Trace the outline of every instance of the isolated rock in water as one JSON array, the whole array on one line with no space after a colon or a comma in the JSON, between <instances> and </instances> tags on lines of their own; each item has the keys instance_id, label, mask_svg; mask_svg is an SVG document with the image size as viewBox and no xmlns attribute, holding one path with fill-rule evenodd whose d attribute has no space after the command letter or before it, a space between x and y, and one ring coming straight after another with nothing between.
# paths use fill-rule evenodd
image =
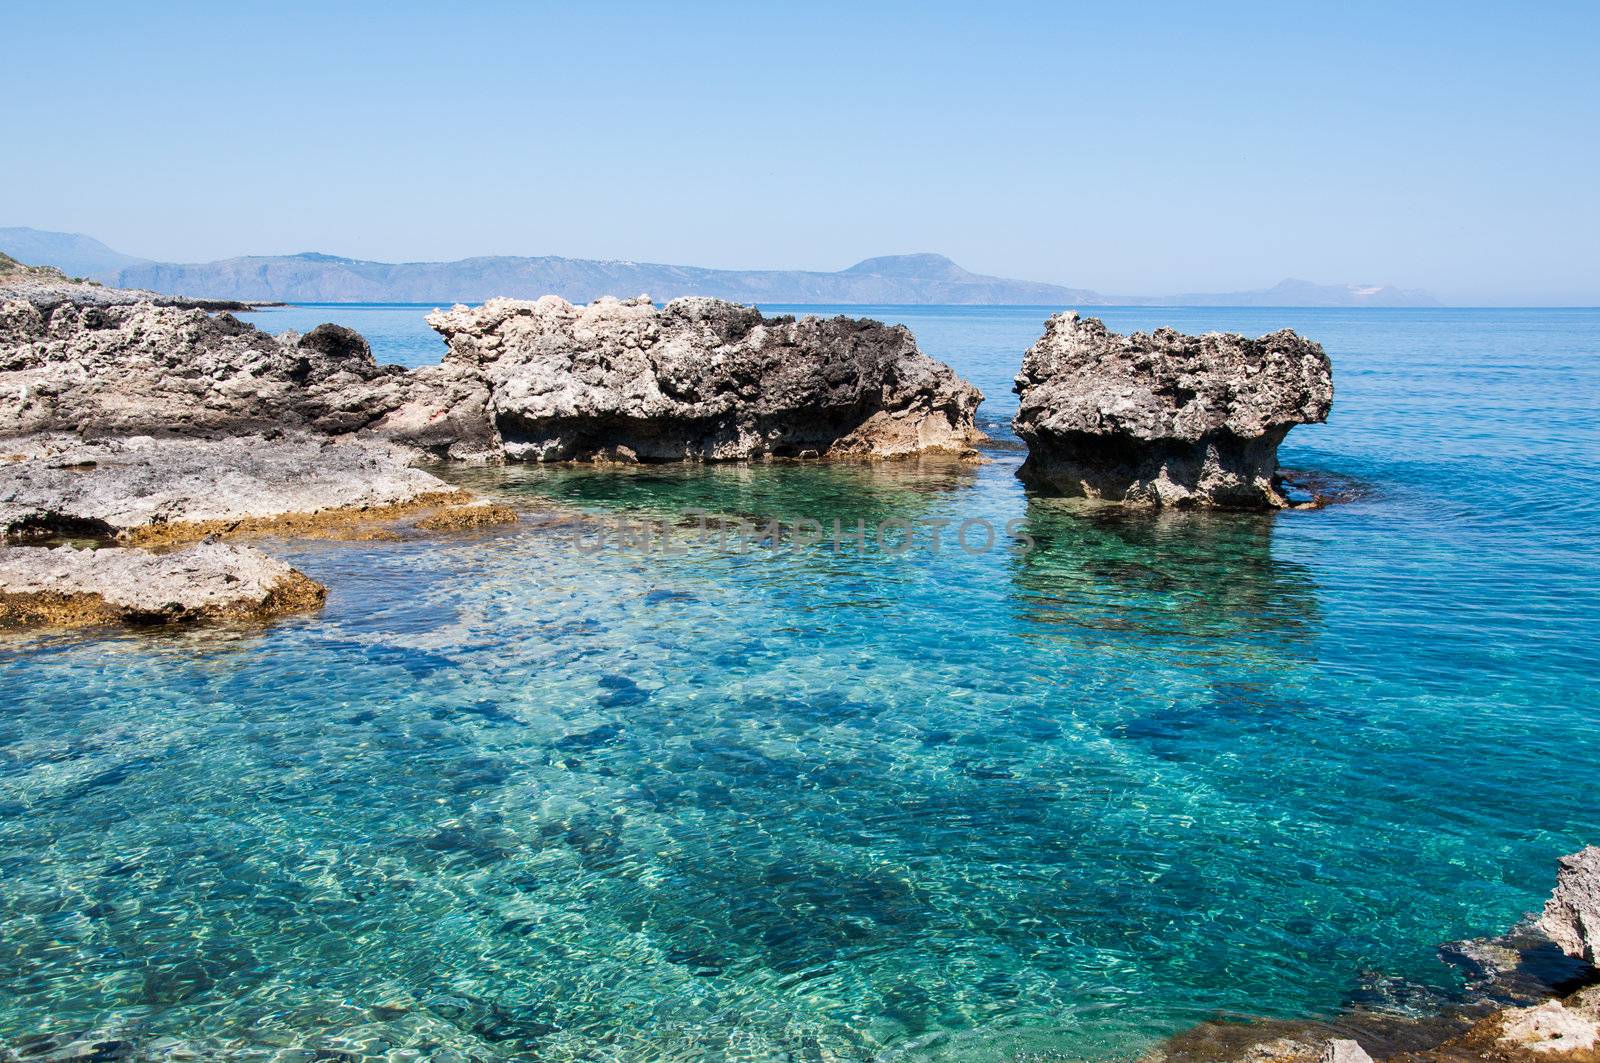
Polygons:
<instances>
[{"instance_id":1,"label":"isolated rock in water","mask_svg":"<svg viewBox=\"0 0 1600 1063\"><path fill-rule=\"evenodd\" d=\"M1373 1063L1372 1059L1355 1040L1319 1038L1309 1033L1289 1036L1268 1036L1261 1040L1249 1042L1249 1029L1241 1031L1236 1026L1234 1033L1243 1033L1246 1043L1229 1048L1226 1044L1188 1045L1182 1046L1172 1042L1145 1055L1139 1063L1187 1063L1192 1060L1205 1060L1209 1063L1335 1063Z\"/></svg>"},{"instance_id":2,"label":"isolated rock in water","mask_svg":"<svg viewBox=\"0 0 1600 1063\"><path fill-rule=\"evenodd\" d=\"M1048 320L1043 337L1028 350L1014 388L1022 400L1013 425L1029 447L1029 456L1017 475L1037 487L1071 495L1158 506L1269 508L1288 506L1277 477L1276 448L1293 425L1325 421L1333 398L1331 366L1321 346L1286 329L1254 340L1231 334L1183 335L1167 328L1124 337L1108 331L1100 321L1067 311Z\"/></svg>"},{"instance_id":3,"label":"isolated rock in water","mask_svg":"<svg viewBox=\"0 0 1600 1063\"><path fill-rule=\"evenodd\" d=\"M427 320L450 344L445 364L479 372L491 392L490 414L508 457L530 461L591 460L651 461L726 460L771 456L894 457L929 450L967 452L979 437L972 420L982 394L945 366L921 354L907 329L859 319L765 318L755 309L707 298L680 298L657 310L645 297L626 301L607 298L582 307L550 295L533 302L503 299L431 313Z\"/></svg>"},{"instance_id":4,"label":"isolated rock in water","mask_svg":"<svg viewBox=\"0 0 1600 1063\"><path fill-rule=\"evenodd\" d=\"M326 589L291 567L249 547L208 541L170 552L128 548L91 549L26 547L0 547L0 624L8 626L76 626L117 622L160 623L206 620L259 620L319 606L325 598Z\"/></svg>"},{"instance_id":5,"label":"isolated rock in water","mask_svg":"<svg viewBox=\"0 0 1600 1063\"><path fill-rule=\"evenodd\" d=\"M1560 858L1556 886L1537 924L1564 952L1593 966L1600 967L1600 847L1590 846L1577 853Z\"/></svg>"},{"instance_id":6,"label":"isolated rock in water","mask_svg":"<svg viewBox=\"0 0 1600 1063\"><path fill-rule=\"evenodd\" d=\"M485 412L488 395L480 380L441 366L409 373L398 366L377 366L364 339L349 329L325 324L304 337L274 337L229 315L149 304L94 306L68 304L46 310L15 300L0 307L0 437L67 431L87 437L143 435L221 437L271 431L304 431L327 435L368 434L460 458L498 452Z\"/></svg>"},{"instance_id":7,"label":"isolated rock in water","mask_svg":"<svg viewBox=\"0 0 1600 1063\"><path fill-rule=\"evenodd\" d=\"M446 504L465 496L436 477L408 465L408 450L379 442L336 441L318 438L274 439L252 436L215 440L133 438L87 443L59 435L12 442L0 461L0 534L12 539L65 534L134 539L194 539L247 521L258 528L289 517L344 516L403 506Z\"/></svg>"}]
</instances>

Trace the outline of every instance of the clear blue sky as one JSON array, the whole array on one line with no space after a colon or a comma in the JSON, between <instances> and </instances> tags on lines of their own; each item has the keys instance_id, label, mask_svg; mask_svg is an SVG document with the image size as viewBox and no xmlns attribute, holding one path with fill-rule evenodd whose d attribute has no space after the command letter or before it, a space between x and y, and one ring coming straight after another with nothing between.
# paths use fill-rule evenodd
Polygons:
<instances>
[{"instance_id":1,"label":"clear blue sky","mask_svg":"<svg viewBox=\"0 0 1600 1063\"><path fill-rule=\"evenodd\" d=\"M858 3L596 4L11 4L3 17L7 153L0 167L0 224L86 232L130 254L183 261L311 249L375 259L434 259L493 253L610 257L728 267L840 268L870 254L937 250L976 270L1126 293L1259 288L1290 274L1324 282L1381 282L1428 288L1453 303L1600 303L1600 62L1600 4L881 3Z\"/></svg>"}]
</instances>

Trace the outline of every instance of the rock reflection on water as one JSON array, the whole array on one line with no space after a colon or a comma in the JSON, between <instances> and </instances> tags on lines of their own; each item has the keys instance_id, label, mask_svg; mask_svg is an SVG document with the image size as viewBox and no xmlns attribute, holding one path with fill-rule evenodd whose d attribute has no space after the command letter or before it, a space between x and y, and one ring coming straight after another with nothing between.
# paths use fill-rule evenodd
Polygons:
<instances>
[{"instance_id":1,"label":"rock reflection on water","mask_svg":"<svg viewBox=\"0 0 1600 1063\"><path fill-rule=\"evenodd\" d=\"M1029 636L1060 652L1069 645L1132 657L1127 666L1139 668L1150 654L1168 654L1205 684L1180 697L1134 699L1105 713L1098 726L1110 737L1139 743L1149 754L1168 761L1210 755L1248 730L1270 735L1291 716L1317 711L1302 692L1320 623L1315 580L1305 565L1275 559L1272 545L1279 515L1123 509L1081 500L1030 497L1025 527L1036 548L1011 560L1021 618L1040 626Z\"/></svg>"},{"instance_id":2,"label":"rock reflection on water","mask_svg":"<svg viewBox=\"0 0 1600 1063\"><path fill-rule=\"evenodd\" d=\"M1161 510L1131 510L1074 499L1029 497L1024 526L1036 548L1015 558L1012 570L1027 617L1035 622L1143 636L1193 639L1192 652L1232 653L1262 641L1282 648L1305 640L1318 624L1316 585L1307 567L1273 557L1273 535L1279 515Z\"/></svg>"},{"instance_id":3,"label":"rock reflection on water","mask_svg":"<svg viewBox=\"0 0 1600 1063\"><path fill-rule=\"evenodd\" d=\"M761 525L773 520L789 524L803 517L830 526L836 520L849 529L861 522L870 530L886 519L925 519L938 497L974 486L981 466L952 457L929 456L918 459L870 462L595 466L525 465L478 470L450 470L451 478L466 486L529 493L559 505L677 521L692 513Z\"/></svg>"}]
</instances>

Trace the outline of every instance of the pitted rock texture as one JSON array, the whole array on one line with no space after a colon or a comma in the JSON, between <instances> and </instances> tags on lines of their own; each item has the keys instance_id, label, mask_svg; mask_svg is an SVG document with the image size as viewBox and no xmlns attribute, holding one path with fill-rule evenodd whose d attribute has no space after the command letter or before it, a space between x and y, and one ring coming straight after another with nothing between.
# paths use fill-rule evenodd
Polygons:
<instances>
[{"instance_id":1,"label":"pitted rock texture","mask_svg":"<svg viewBox=\"0 0 1600 1063\"><path fill-rule=\"evenodd\" d=\"M1548 901L1537 924L1565 953L1594 967L1600 968L1600 847L1591 846L1560 859L1555 891Z\"/></svg>"},{"instance_id":2,"label":"pitted rock texture","mask_svg":"<svg viewBox=\"0 0 1600 1063\"><path fill-rule=\"evenodd\" d=\"M478 373L489 388L491 418L508 458L533 461L710 461L776 457L897 457L927 450L967 452L980 437L972 421L982 394L942 364L923 356L905 328L857 319L766 318L756 309L707 298L677 299L658 309L645 297L624 301L607 298L582 307L548 295L536 302L496 299L477 307L433 312L427 320L450 344L445 364Z\"/></svg>"},{"instance_id":3,"label":"pitted rock texture","mask_svg":"<svg viewBox=\"0 0 1600 1063\"><path fill-rule=\"evenodd\" d=\"M1592 1003L1585 1006L1584 994L1580 994L1567 1001L1550 1001L1535 1007L1508 1011L1502 1018L1498 1042L1530 1052L1555 1056L1591 1052L1600 1042L1600 1019Z\"/></svg>"},{"instance_id":4,"label":"pitted rock texture","mask_svg":"<svg viewBox=\"0 0 1600 1063\"><path fill-rule=\"evenodd\" d=\"M87 438L145 435L215 438L273 431L300 431L335 436L359 433L410 445L439 455L471 459L499 452L485 412L488 394L477 377L437 365L410 372L396 366L378 366L365 340L352 330L325 324L302 338L290 333L277 338L225 314L148 304L93 306L68 304L45 310L21 300L0 305L0 436L71 432Z\"/></svg>"},{"instance_id":5,"label":"pitted rock texture","mask_svg":"<svg viewBox=\"0 0 1600 1063\"><path fill-rule=\"evenodd\" d=\"M0 626L78 626L108 623L171 623L210 620L261 620L322 605L325 589L288 565L249 547L209 541L168 552L131 548L81 549L70 547L0 547Z\"/></svg>"},{"instance_id":6,"label":"pitted rock texture","mask_svg":"<svg viewBox=\"0 0 1600 1063\"><path fill-rule=\"evenodd\" d=\"M1233 334L1184 335L1168 329L1122 336L1111 332L1098 320L1067 311L1048 320L1043 337L1028 350L1014 388L1021 400L1013 426L1029 447L1029 457L1017 474L1034 487L1068 495L1155 506L1242 508L1280 508L1288 505L1277 472L1276 448L1293 425L1325 421L1333 399L1331 365L1321 346L1286 329L1253 340Z\"/></svg>"},{"instance_id":7,"label":"pitted rock texture","mask_svg":"<svg viewBox=\"0 0 1600 1063\"><path fill-rule=\"evenodd\" d=\"M335 441L323 438L274 439L252 436L215 440L132 438L85 443L67 435L0 443L0 536L13 539L69 535L137 540L188 539L242 525L263 527L292 516L301 522L320 513L356 514L412 505L434 504L465 496L441 480L409 465L411 451L378 442Z\"/></svg>"}]
</instances>

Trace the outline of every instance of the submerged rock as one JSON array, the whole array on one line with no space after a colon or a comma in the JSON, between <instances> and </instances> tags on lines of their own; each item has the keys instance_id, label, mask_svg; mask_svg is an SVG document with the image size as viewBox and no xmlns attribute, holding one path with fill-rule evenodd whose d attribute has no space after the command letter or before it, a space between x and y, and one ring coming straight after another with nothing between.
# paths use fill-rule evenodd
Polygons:
<instances>
[{"instance_id":1,"label":"submerged rock","mask_svg":"<svg viewBox=\"0 0 1600 1063\"><path fill-rule=\"evenodd\" d=\"M548 295L536 302L496 299L477 307L435 311L427 320L450 344L445 364L480 374L490 392L490 414L508 458L535 461L703 461L795 456L896 457L931 450L967 452L980 437L972 421L982 394L943 365L921 354L907 329L859 319L765 318L758 310L714 299L684 298L657 309L645 297L624 301L606 298L582 307Z\"/></svg>"},{"instance_id":2,"label":"submerged rock","mask_svg":"<svg viewBox=\"0 0 1600 1063\"><path fill-rule=\"evenodd\" d=\"M1013 424L1030 453L1018 475L1034 486L1064 494L1153 506L1248 508L1281 508L1289 505L1277 476L1276 448L1293 425L1325 421L1333 396L1330 362L1320 345L1285 329L1253 340L1231 334L1184 335L1168 329L1122 336L1109 332L1099 320L1068 312L1049 319L1043 337L1028 350L1014 388L1022 402Z\"/></svg>"},{"instance_id":3,"label":"submerged rock","mask_svg":"<svg viewBox=\"0 0 1600 1063\"><path fill-rule=\"evenodd\" d=\"M400 510L464 504L469 496L408 463L413 454L403 448L376 442L336 441L314 437L268 439L259 435L216 440L133 438L84 443L73 437L53 436L11 442L12 453L0 455L0 536L11 539L65 535L115 537L137 542L195 540L212 533L246 530L306 530L317 526L396 514Z\"/></svg>"},{"instance_id":4,"label":"submerged rock","mask_svg":"<svg viewBox=\"0 0 1600 1063\"><path fill-rule=\"evenodd\" d=\"M1594 967L1600 968L1600 847L1591 846L1560 860L1556 887L1537 924L1565 953Z\"/></svg>"},{"instance_id":5,"label":"submerged rock","mask_svg":"<svg viewBox=\"0 0 1600 1063\"><path fill-rule=\"evenodd\" d=\"M0 546L0 624L11 626L79 626L112 623L172 623L208 620L261 620L322 605L326 589L284 563L249 547L209 541L168 552L131 548L86 549Z\"/></svg>"}]
</instances>

